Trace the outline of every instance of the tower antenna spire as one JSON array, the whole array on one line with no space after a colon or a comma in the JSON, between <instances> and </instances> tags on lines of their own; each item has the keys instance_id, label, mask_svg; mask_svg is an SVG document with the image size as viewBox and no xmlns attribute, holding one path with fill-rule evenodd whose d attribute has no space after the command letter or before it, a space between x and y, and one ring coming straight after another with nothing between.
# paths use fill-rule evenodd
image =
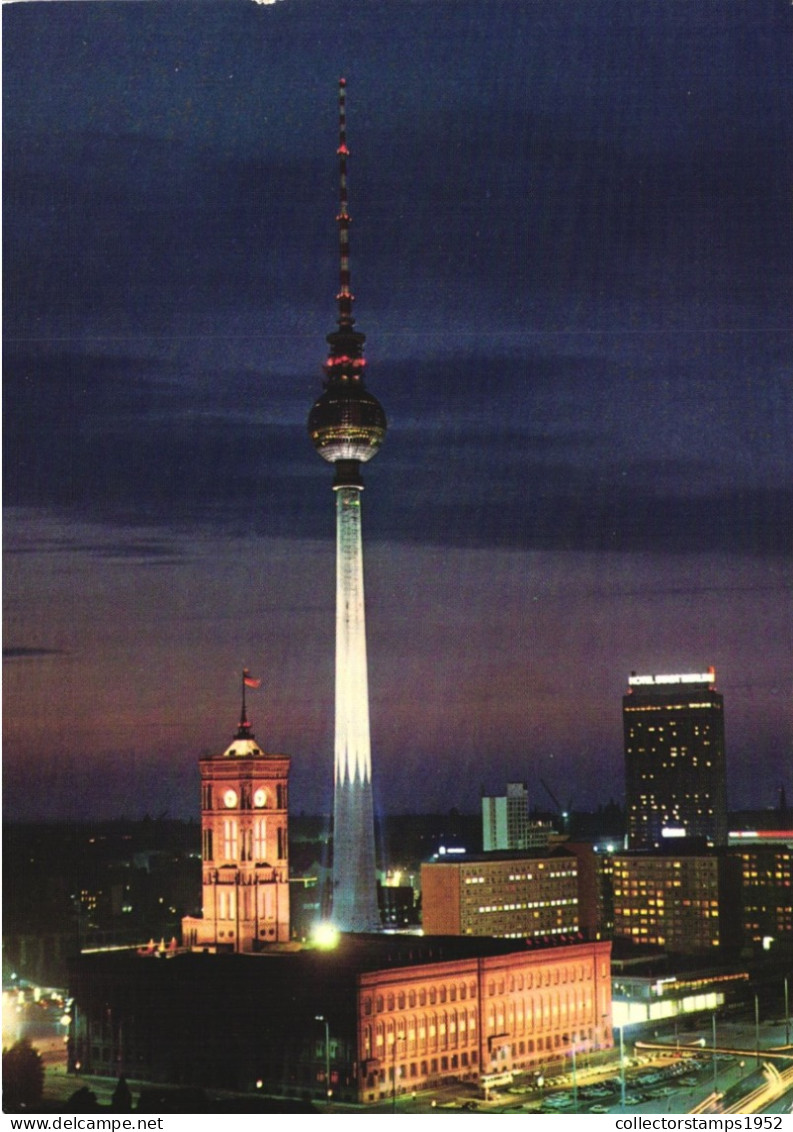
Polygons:
<instances>
[{"instance_id":1,"label":"tower antenna spire","mask_svg":"<svg viewBox=\"0 0 793 1132\"><path fill-rule=\"evenodd\" d=\"M340 274L340 288L337 296L338 306L338 325L341 330L349 329L353 326L352 307L354 297L350 290L349 240L349 228L351 220L348 209L347 160L349 153L346 136L346 79L342 77L339 81L338 94L339 126L339 142L337 150L339 161L339 212L337 216L339 240Z\"/></svg>"},{"instance_id":2,"label":"tower antenna spire","mask_svg":"<svg viewBox=\"0 0 793 1132\"><path fill-rule=\"evenodd\" d=\"M350 285L349 233L351 222L348 205L347 160L349 154L346 129L346 80L340 77L338 89L339 131L337 151L339 176L339 204L336 219L338 234L339 260L339 289L337 295L337 329L326 336L330 350L325 364L326 384L331 385L339 382L344 385L362 382L365 361L363 354L365 335L353 329L355 320L352 313L354 299Z\"/></svg>"}]
</instances>

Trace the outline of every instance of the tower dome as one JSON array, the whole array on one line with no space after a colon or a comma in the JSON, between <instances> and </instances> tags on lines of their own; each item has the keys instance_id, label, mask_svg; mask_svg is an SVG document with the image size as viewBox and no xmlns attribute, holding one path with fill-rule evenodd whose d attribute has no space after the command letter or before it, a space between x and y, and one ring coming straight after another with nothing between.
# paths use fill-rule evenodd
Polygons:
<instances>
[{"instance_id":1,"label":"tower dome","mask_svg":"<svg viewBox=\"0 0 793 1132\"><path fill-rule=\"evenodd\" d=\"M308 425L311 438L320 455L329 462L346 461L366 462L375 455L386 433L386 419L384 411L377 398L364 387L360 379L330 381L325 390L314 404L309 414Z\"/></svg>"}]
</instances>

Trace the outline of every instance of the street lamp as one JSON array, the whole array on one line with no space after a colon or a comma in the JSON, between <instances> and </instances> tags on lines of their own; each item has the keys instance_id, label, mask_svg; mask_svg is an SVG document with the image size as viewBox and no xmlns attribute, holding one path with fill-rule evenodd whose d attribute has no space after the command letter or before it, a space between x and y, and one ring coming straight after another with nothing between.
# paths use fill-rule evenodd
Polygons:
<instances>
[{"instance_id":1,"label":"street lamp","mask_svg":"<svg viewBox=\"0 0 793 1132\"><path fill-rule=\"evenodd\" d=\"M788 977L785 975L784 982L785 1021L785 1042L786 1046L790 1044L790 1022L789 999Z\"/></svg>"},{"instance_id":2,"label":"street lamp","mask_svg":"<svg viewBox=\"0 0 793 1132\"><path fill-rule=\"evenodd\" d=\"M578 1088L577 1081L576 1058L576 1053L575 1040L572 1045L572 1061L573 1083L573 1095L574 1113L578 1113Z\"/></svg>"},{"instance_id":3,"label":"street lamp","mask_svg":"<svg viewBox=\"0 0 793 1132\"><path fill-rule=\"evenodd\" d=\"M397 1059L398 1055L397 1042L406 1040L404 1034L400 1036L397 1032L397 1027L395 1022L394 1027L393 1058L393 1071L392 1094L392 1112L396 1112L397 1090L397 1076L398 1070Z\"/></svg>"},{"instance_id":4,"label":"street lamp","mask_svg":"<svg viewBox=\"0 0 793 1132\"><path fill-rule=\"evenodd\" d=\"M626 1105L626 1090L625 1067L624 1044L624 1024L619 1026L619 1043L620 1065L620 1083L621 1111L625 1113Z\"/></svg>"},{"instance_id":5,"label":"street lamp","mask_svg":"<svg viewBox=\"0 0 793 1132\"><path fill-rule=\"evenodd\" d=\"M712 1014L712 1049L713 1071L713 1090L714 1094L718 1092L717 1083L718 1068L717 1067L716 1042L716 1014L715 1010Z\"/></svg>"},{"instance_id":6,"label":"street lamp","mask_svg":"<svg viewBox=\"0 0 793 1132\"><path fill-rule=\"evenodd\" d=\"M315 1020L324 1023L325 1033L325 1077L326 1103L329 1104L331 1099L330 1070L330 1051L329 1028L329 1023L324 1015L316 1015Z\"/></svg>"},{"instance_id":7,"label":"street lamp","mask_svg":"<svg viewBox=\"0 0 793 1132\"><path fill-rule=\"evenodd\" d=\"M573 1109L574 1113L578 1113L578 1095L577 1078L575 1034L568 1035L564 1034L564 1040L570 1042L571 1046L573 1085Z\"/></svg>"},{"instance_id":8,"label":"street lamp","mask_svg":"<svg viewBox=\"0 0 793 1132\"><path fill-rule=\"evenodd\" d=\"M760 1047L759 1024L759 998L757 993L754 994L755 1016L755 1035L756 1057L756 1065L760 1066Z\"/></svg>"}]
</instances>

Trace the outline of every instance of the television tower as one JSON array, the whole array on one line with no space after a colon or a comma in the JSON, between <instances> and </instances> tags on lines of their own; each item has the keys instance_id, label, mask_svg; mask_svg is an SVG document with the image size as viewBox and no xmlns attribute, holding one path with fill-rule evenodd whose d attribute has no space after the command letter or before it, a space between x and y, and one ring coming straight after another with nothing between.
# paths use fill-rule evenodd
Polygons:
<instances>
[{"instance_id":1,"label":"television tower","mask_svg":"<svg viewBox=\"0 0 793 1132\"><path fill-rule=\"evenodd\" d=\"M345 95L346 80L339 79L339 212L337 218L340 260L337 329L326 336L330 350L325 366L325 388L308 415L308 431L319 454L335 466L336 522L337 526L334 799L334 831L332 921L341 931L356 932L374 931L380 928L376 883L361 522L361 491L360 465L374 457L386 433L386 416L379 402L364 386L363 334L353 329L352 307L354 299L350 289L349 232Z\"/></svg>"}]
</instances>

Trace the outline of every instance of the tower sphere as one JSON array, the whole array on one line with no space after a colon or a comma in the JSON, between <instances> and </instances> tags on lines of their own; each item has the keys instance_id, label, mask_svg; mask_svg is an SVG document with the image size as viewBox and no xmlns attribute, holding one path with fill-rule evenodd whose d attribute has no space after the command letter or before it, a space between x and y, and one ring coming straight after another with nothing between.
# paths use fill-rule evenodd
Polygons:
<instances>
[{"instance_id":1,"label":"tower sphere","mask_svg":"<svg viewBox=\"0 0 793 1132\"><path fill-rule=\"evenodd\" d=\"M358 464L369 461L376 453L385 436L387 424L384 411L377 398L365 389L363 380L365 335L354 329L353 307L354 297L350 287L349 231L351 220L348 209L347 186L347 160L350 154L346 139L345 78L339 80L339 143L336 151L339 162L339 209L336 219L339 237L339 280L337 329L326 336L330 352L324 367L326 377L324 390L309 412L308 430L313 443L321 456L327 461L336 465L336 485L361 486L356 469Z\"/></svg>"},{"instance_id":2,"label":"tower sphere","mask_svg":"<svg viewBox=\"0 0 793 1132\"><path fill-rule=\"evenodd\" d=\"M312 441L320 455L329 462L346 461L366 462L375 455L385 436L387 426L385 412L376 397L366 389L358 377L329 381L324 391L314 404L309 414L308 427Z\"/></svg>"}]
</instances>

